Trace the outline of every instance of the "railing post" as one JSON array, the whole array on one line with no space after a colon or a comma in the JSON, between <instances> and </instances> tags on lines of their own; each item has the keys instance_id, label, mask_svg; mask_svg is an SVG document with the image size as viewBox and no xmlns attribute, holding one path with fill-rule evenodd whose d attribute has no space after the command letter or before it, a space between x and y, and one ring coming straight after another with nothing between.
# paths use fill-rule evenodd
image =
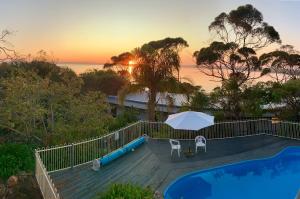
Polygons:
<instances>
[{"instance_id":1,"label":"railing post","mask_svg":"<svg viewBox=\"0 0 300 199\"><path fill-rule=\"evenodd\" d=\"M122 133L122 148L125 144L125 132L123 128L121 135ZM120 129L120 131L121 131L121 130Z\"/></svg>"},{"instance_id":2,"label":"railing post","mask_svg":"<svg viewBox=\"0 0 300 199\"><path fill-rule=\"evenodd\" d=\"M140 120L138 123L138 127L139 135L141 136L145 133L142 133L142 122Z\"/></svg>"},{"instance_id":3,"label":"railing post","mask_svg":"<svg viewBox=\"0 0 300 199\"><path fill-rule=\"evenodd\" d=\"M34 149L35 159L35 174L37 177L37 149Z\"/></svg>"},{"instance_id":4,"label":"railing post","mask_svg":"<svg viewBox=\"0 0 300 199\"><path fill-rule=\"evenodd\" d=\"M75 154L74 145L72 142L71 147L71 169L73 169L74 165Z\"/></svg>"}]
</instances>

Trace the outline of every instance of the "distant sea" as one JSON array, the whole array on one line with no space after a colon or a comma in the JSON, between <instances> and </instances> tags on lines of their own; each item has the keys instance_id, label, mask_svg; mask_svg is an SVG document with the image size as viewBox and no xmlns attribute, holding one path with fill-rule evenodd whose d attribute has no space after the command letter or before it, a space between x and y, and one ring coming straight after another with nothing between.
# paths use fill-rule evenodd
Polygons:
<instances>
[{"instance_id":1,"label":"distant sea","mask_svg":"<svg viewBox=\"0 0 300 199\"><path fill-rule=\"evenodd\" d=\"M182 65L180 71L180 77L181 77L183 81L188 81L195 85L203 86L202 87L203 89L208 92L212 91L214 87L220 86L220 82L216 81L218 80L208 76L207 76L199 71L195 66L187 65ZM104 69L102 64L88 64L68 63L58 63L59 66L71 68L73 70L78 74L95 69L100 70ZM255 80L256 82L261 81L265 81L272 80L271 76L265 76ZM255 75L259 75L259 71L258 73L254 74Z\"/></svg>"}]
</instances>

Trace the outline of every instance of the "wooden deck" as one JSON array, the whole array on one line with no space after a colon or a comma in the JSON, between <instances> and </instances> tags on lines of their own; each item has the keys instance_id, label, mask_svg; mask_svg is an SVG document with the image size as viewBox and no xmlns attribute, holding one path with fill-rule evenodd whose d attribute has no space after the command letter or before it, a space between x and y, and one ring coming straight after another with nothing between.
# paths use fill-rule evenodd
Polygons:
<instances>
[{"instance_id":1,"label":"wooden deck","mask_svg":"<svg viewBox=\"0 0 300 199\"><path fill-rule=\"evenodd\" d=\"M200 151L196 156L188 158L183 155L179 159L174 152L173 157L170 156L170 148L168 140L151 140L136 150L122 157L108 165L102 168L97 172L91 170L91 164L90 164L50 174L63 199L84 199L93 198L97 193L105 190L110 184L118 182L119 183L131 182L145 186L149 186L158 191L163 192L167 185L178 177L189 172L203 169L246 160L267 157L275 154L286 147L300 145L300 141L264 135L254 136L239 138L234 138L215 140L209 140L207 144L207 152ZM182 143L184 149L188 149L189 143L186 141Z\"/></svg>"}]
</instances>

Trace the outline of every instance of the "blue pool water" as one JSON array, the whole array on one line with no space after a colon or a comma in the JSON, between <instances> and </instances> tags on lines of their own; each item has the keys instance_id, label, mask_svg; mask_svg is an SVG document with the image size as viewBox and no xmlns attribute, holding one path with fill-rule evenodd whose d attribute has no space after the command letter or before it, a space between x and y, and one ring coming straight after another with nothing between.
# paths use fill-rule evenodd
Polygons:
<instances>
[{"instance_id":1,"label":"blue pool water","mask_svg":"<svg viewBox=\"0 0 300 199\"><path fill-rule=\"evenodd\" d=\"M164 192L165 199L294 199L300 187L300 147L288 147L275 156L265 159L247 161L235 164L220 167L202 171L194 172L181 177L171 184Z\"/></svg>"}]
</instances>

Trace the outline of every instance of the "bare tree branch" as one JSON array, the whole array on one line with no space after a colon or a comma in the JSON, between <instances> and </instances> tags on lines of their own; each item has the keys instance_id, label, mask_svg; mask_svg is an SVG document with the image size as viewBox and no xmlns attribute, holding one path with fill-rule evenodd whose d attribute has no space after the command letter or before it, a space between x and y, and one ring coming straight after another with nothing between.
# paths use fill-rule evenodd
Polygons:
<instances>
[{"instance_id":1,"label":"bare tree branch","mask_svg":"<svg viewBox=\"0 0 300 199\"><path fill-rule=\"evenodd\" d=\"M10 61L14 60L18 58L18 56L16 52L13 48L13 46L12 44L8 42L7 37L13 34L12 33L12 32L7 30L3 30L1 34L0 35L0 62Z\"/></svg>"}]
</instances>

